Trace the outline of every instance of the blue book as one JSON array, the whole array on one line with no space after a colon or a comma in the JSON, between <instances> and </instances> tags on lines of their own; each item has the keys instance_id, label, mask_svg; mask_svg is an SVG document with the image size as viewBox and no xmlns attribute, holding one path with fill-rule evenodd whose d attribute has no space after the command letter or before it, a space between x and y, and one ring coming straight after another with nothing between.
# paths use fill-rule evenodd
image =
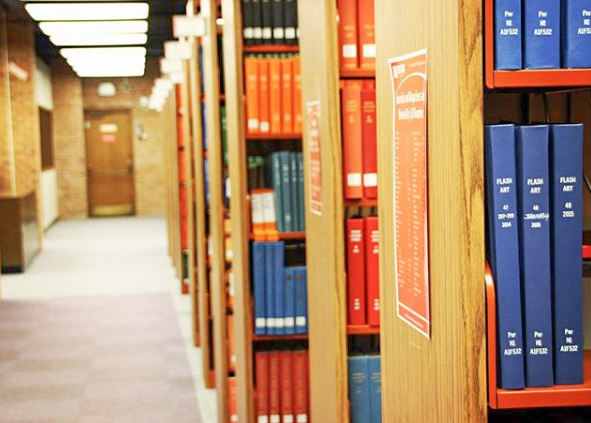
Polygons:
<instances>
[{"instance_id":1,"label":"blue book","mask_svg":"<svg viewBox=\"0 0 591 423\"><path fill-rule=\"evenodd\" d=\"M521 389L525 387L521 289L520 276L518 223L517 214L517 187L515 139L515 125L486 125L485 130L485 145L488 241L488 256L495 282L497 302L498 380L498 386L504 389Z\"/></svg>"},{"instance_id":2,"label":"blue book","mask_svg":"<svg viewBox=\"0 0 591 423\"><path fill-rule=\"evenodd\" d=\"M274 273L275 259L275 249L272 243L264 243L265 247L265 265L264 269L265 277L265 289L266 321L267 335L276 335L277 333L275 322L275 299L274 295L275 291L274 286L275 271Z\"/></svg>"},{"instance_id":3,"label":"blue book","mask_svg":"<svg viewBox=\"0 0 591 423\"><path fill-rule=\"evenodd\" d=\"M284 278L284 326L286 335L295 335L295 320L296 316L295 307L295 299L296 295L295 286L295 282L296 276L294 267L285 267Z\"/></svg>"},{"instance_id":4,"label":"blue book","mask_svg":"<svg viewBox=\"0 0 591 423\"><path fill-rule=\"evenodd\" d=\"M368 356L369 381L370 389L370 418L369 423L382 423L382 401L381 378L381 357L377 354L372 356Z\"/></svg>"},{"instance_id":5,"label":"blue book","mask_svg":"<svg viewBox=\"0 0 591 423\"><path fill-rule=\"evenodd\" d=\"M305 209L304 186L304 176L303 157L303 153L299 152L297 153L298 175L298 206L300 221L300 231L305 231Z\"/></svg>"},{"instance_id":6,"label":"blue book","mask_svg":"<svg viewBox=\"0 0 591 423\"><path fill-rule=\"evenodd\" d=\"M285 259L284 255L285 251L285 244L282 240L278 242L273 242L272 245L274 249L274 263L273 270L274 274L273 281L273 285L275 304L274 312L275 310L275 335L285 335L284 324L284 315L285 311L284 306L284 282L285 278L284 273L284 263Z\"/></svg>"},{"instance_id":7,"label":"blue book","mask_svg":"<svg viewBox=\"0 0 591 423\"><path fill-rule=\"evenodd\" d=\"M295 303L296 318L295 320L296 326L295 328L296 334L304 334L308 333L308 316L307 293L307 270L305 266L296 266L295 271L296 278L295 285L295 294L296 292Z\"/></svg>"},{"instance_id":8,"label":"blue book","mask_svg":"<svg viewBox=\"0 0 591 423\"><path fill-rule=\"evenodd\" d=\"M583 142L583 125L551 125L550 130L551 142L550 146L552 199L552 280L553 284L555 377L555 384L583 384L583 344L582 235L583 229L582 212Z\"/></svg>"},{"instance_id":9,"label":"blue book","mask_svg":"<svg viewBox=\"0 0 591 423\"><path fill-rule=\"evenodd\" d=\"M591 5L589 0L564 0L563 60L563 65L567 68L591 68Z\"/></svg>"},{"instance_id":10,"label":"blue book","mask_svg":"<svg viewBox=\"0 0 591 423\"><path fill-rule=\"evenodd\" d=\"M254 330L256 335L266 335L266 292L265 287L266 283L265 270L265 258L266 248L264 243L256 242L252 242L252 264L253 286L254 308L255 326Z\"/></svg>"},{"instance_id":11,"label":"blue book","mask_svg":"<svg viewBox=\"0 0 591 423\"><path fill-rule=\"evenodd\" d=\"M524 0L524 8L523 12L524 16L524 64L526 69L543 69L560 68L561 62L561 0Z\"/></svg>"},{"instance_id":12,"label":"blue book","mask_svg":"<svg viewBox=\"0 0 591 423\"><path fill-rule=\"evenodd\" d=\"M207 142L207 130L206 113L206 109L205 102L201 102L201 108L202 128L202 129L203 150L206 151L208 147Z\"/></svg>"},{"instance_id":13,"label":"blue book","mask_svg":"<svg viewBox=\"0 0 591 423\"><path fill-rule=\"evenodd\" d=\"M521 0L495 0L495 36L494 41L495 47L495 69L504 70L517 70L522 68L522 23Z\"/></svg>"},{"instance_id":14,"label":"blue book","mask_svg":"<svg viewBox=\"0 0 591 423\"><path fill-rule=\"evenodd\" d=\"M211 205L210 204L210 196L209 169L209 160L206 158L204 158L204 181L205 201L207 206Z\"/></svg>"},{"instance_id":15,"label":"blue book","mask_svg":"<svg viewBox=\"0 0 591 423\"><path fill-rule=\"evenodd\" d=\"M521 275L524 302L523 313L524 318L525 368L525 379L527 387L543 387L552 386L554 382L553 371L553 354L551 292L550 246L549 161L549 127L545 125L518 127L517 132L518 193L520 229L520 240Z\"/></svg>"},{"instance_id":16,"label":"blue book","mask_svg":"<svg viewBox=\"0 0 591 423\"><path fill-rule=\"evenodd\" d=\"M368 418L370 415L370 394L369 373L368 356L350 356L348 360L349 394L350 408L350 423L368 423Z\"/></svg>"}]
</instances>

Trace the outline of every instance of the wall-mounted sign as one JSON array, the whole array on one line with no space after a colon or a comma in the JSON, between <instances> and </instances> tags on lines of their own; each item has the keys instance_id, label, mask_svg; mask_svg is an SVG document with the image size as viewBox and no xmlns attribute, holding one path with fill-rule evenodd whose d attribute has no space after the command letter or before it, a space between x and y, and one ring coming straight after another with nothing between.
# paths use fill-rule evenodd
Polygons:
<instances>
[{"instance_id":1,"label":"wall-mounted sign","mask_svg":"<svg viewBox=\"0 0 591 423\"><path fill-rule=\"evenodd\" d=\"M109 144L115 143L117 138L115 134L102 134L101 137L101 142Z\"/></svg>"},{"instance_id":2,"label":"wall-mounted sign","mask_svg":"<svg viewBox=\"0 0 591 423\"><path fill-rule=\"evenodd\" d=\"M199 15L195 16L177 15L173 17L173 33L175 38L188 37L202 37L206 34L206 30L205 21L202 16Z\"/></svg>"},{"instance_id":3,"label":"wall-mounted sign","mask_svg":"<svg viewBox=\"0 0 591 423\"><path fill-rule=\"evenodd\" d=\"M183 70L183 62L179 60L172 60L164 58L160 58L160 70L162 74L168 74L176 72L182 72Z\"/></svg>"},{"instance_id":4,"label":"wall-mounted sign","mask_svg":"<svg viewBox=\"0 0 591 423\"><path fill-rule=\"evenodd\" d=\"M118 130L118 128L116 124L100 124L99 127L99 132L104 133L116 133Z\"/></svg>"},{"instance_id":5,"label":"wall-mounted sign","mask_svg":"<svg viewBox=\"0 0 591 423\"><path fill-rule=\"evenodd\" d=\"M164 50L165 58L171 60L190 60L192 57L192 47L189 42L177 41L165 41L164 44Z\"/></svg>"},{"instance_id":6,"label":"wall-mounted sign","mask_svg":"<svg viewBox=\"0 0 591 423\"><path fill-rule=\"evenodd\" d=\"M307 134L307 149L308 185L309 203L310 211L315 214L321 216L323 212L322 183L321 160L320 118L320 101L306 102L307 126L306 125Z\"/></svg>"},{"instance_id":7,"label":"wall-mounted sign","mask_svg":"<svg viewBox=\"0 0 591 423\"><path fill-rule=\"evenodd\" d=\"M395 271L397 295L397 314L399 318L424 335L429 338L431 329L430 308L428 223L428 165L427 160L428 148L427 123L427 49L388 60L392 84L393 100L393 126L394 142L393 176L395 263Z\"/></svg>"}]
</instances>

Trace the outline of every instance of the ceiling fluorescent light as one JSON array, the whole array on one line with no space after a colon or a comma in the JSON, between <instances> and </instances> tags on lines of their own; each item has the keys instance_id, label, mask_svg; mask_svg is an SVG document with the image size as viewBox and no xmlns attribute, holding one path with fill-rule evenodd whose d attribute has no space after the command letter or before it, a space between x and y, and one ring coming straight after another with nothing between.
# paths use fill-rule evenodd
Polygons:
<instances>
[{"instance_id":1,"label":"ceiling fluorescent light","mask_svg":"<svg viewBox=\"0 0 591 423\"><path fill-rule=\"evenodd\" d=\"M145 69L137 70L119 70L121 71L113 70L101 71L91 70L77 71L76 74L80 77L93 77L97 78L102 77L142 77L145 73Z\"/></svg>"},{"instance_id":2,"label":"ceiling fluorescent light","mask_svg":"<svg viewBox=\"0 0 591 423\"><path fill-rule=\"evenodd\" d=\"M75 72L100 72L104 73L113 72L137 72L145 70L145 64L141 63L136 64L136 63L122 65L118 65L114 63L109 64L101 64L81 65L73 67Z\"/></svg>"},{"instance_id":3,"label":"ceiling fluorescent light","mask_svg":"<svg viewBox=\"0 0 591 423\"><path fill-rule=\"evenodd\" d=\"M110 58L119 58L123 60L128 60L134 57L145 57L146 53L146 47L93 47L91 48L62 48L59 53L68 60L82 58L88 59L109 57Z\"/></svg>"},{"instance_id":4,"label":"ceiling fluorescent light","mask_svg":"<svg viewBox=\"0 0 591 423\"><path fill-rule=\"evenodd\" d=\"M138 34L143 33L147 33L148 29L148 22L144 20L133 20L129 21L88 21L66 22L40 22L39 26L42 32L48 36L80 34L87 35L120 34L129 34L133 33Z\"/></svg>"},{"instance_id":5,"label":"ceiling fluorescent light","mask_svg":"<svg viewBox=\"0 0 591 423\"><path fill-rule=\"evenodd\" d=\"M78 21L95 20L93 21L146 19L149 14L149 7L148 3L141 3L136 3L30 3L25 5L25 8L32 18L37 21Z\"/></svg>"},{"instance_id":6,"label":"ceiling fluorescent light","mask_svg":"<svg viewBox=\"0 0 591 423\"><path fill-rule=\"evenodd\" d=\"M98 35L89 35L71 34L69 35L55 35L50 37L50 41L56 46L89 46L126 45L144 45L147 41L147 34L120 34Z\"/></svg>"}]
</instances>

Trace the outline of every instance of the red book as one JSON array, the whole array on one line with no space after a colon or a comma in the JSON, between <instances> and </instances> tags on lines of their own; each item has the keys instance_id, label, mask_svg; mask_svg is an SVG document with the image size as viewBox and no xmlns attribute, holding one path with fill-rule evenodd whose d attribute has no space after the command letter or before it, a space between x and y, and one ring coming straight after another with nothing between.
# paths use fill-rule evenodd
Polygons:
<instances>
[{"instance_id":1,"label":"red book","mask_svg":"<svg viewBox=\"0 0 591 423\"><path fill-rule=\"evenodd\" d=\"M294 423L293 398L293 351L284 351L280 353L280 360L281 392L281 419L282 423Z\"/></svg>"},{"instance_id":2,"label":"red book","mask_svg":"<svg viewBox=\"0 0 591 423\"><path fill-rule=\"evenodd\" d=\"M271 351L269 354L269 382L270 380L269 389L269 423L281 423L281 419L280 415L281 411L280 382L280 351Z\"/></svg>"},{"instance_id":3,"label":"red book","mask_svg":"<svg viewBox=\"0 0 591 423\"><path fill-rule=\"evenodd\" d=\"M378 217L365 217L365 256L366 270L367 292L367 319L370 326L380 326L380 295L379 272L379 240Z\"/></svg>"},{"instance_id":4,"label":"red book","mask_svg":"<svg viewBox=\"0 0 591 423\"><path fill-rule=\"evenodd\" d=\"M259 113L258 84L258 59L248 57L244 59L246 88L245 86L246 96L247 132L251 134L258 133L259 129Z\"/></svg>"},{"instance_id":5,"label":"red book","mask_svg":"<svg viewBox=\"0 0 591 423\"><path fill-rule=\"evenodd\" d=\"M376 94L375 90L362 90L361 94L362 120L363 155L363 196L367 198L376 199L378 194L377 161L377 137L376 114Z\"/></svg>"},{"instance_id":6,"label":"red book","mask_svg":"<svg viewBox=\"0 0 591 423\"><path fill-rule=\"evenodd\" d=\"M305 423L309 421L309 394L308 371L308 351L295 351L293 354L293 403L296 423Z\"/></svg>"},{"instance_id":7,"label":"red book","mask_svg":"<svg viewBox=\"0 0 591 423\"><path fill-rule=\"evenodd\" d=\"M256 384L256 415L258 423L266 423L269 419L270 381L269 366L269 352L257 352L255 355L255 366L256 376L255 380Z\"/></svg>"},{"instance_id":8,"label":"red book","mask_svg":"<svg viewBox=\"0 0 591 423\"><path fill-rule=\"evenodd\" d=\"M366 69L374 69L375 67L376 50L375 41L375 25L374 4L374 0L358 0L358 20L359 42L359 59L360 67Z\"/></svg>"},{"instance_id":9,"label":"red book","mask_svg":"<svg viewBox=\"0 0 591 423\"><path fill-rule=\"evenodd\" d=\"M186 162L185 154L184 150L180 150L179 152L178 150L178 173L179 181L180 183L185 182L187 181Z\"/></svg>"},{"instance_id":10,"label":"red book","mask_svg":"<svg viewBox=\"0 0 591 423\"><path fill-rule=\"evenodd\" d=\"M341 101L343 150L344 196L347 199L358 199L363 197L362 175L363 169L362 142L361 105L361 88L356 85L345 85L341 91Z\"/></svg>"},{"instance_id":11,"label":"red book","mask_svg":"<svg viewBox=\"0 0 591 423\"><path fill-rule=\"evenodd\" d=\"M359 67L358 58L358 33L357 4L357 0L337 0L337 5L339 17L338 33L339 37L339 56L341 69L355 69Z\"/></svg>"},{"instance_id":12,"label":"red book","mask_svg":"<svg viewBox=\"0 0 591 423\"><path fill-rule=\"evenodd\" d=\"M259 91L259 133L270 133L270 114L271 116L270 108L269 63L268 59L260 59L258 63L259 81L258 79Z\"/></svg>"},{"instance_id":13,"label":"red book","mask_svg":"<svg viewBox=\"0 0 591 423\"><path fill-rule=\"evenodd\" d=\"M294 88L293 93L294 91L293 97L294 103L293 107L294 115L294 120L293 124L294 128L294 133L298 133L298 134L302 132L302 107L301 84L301 75L300 58L296 56L293 60Z\"/></svg>"},{"instance_id":14,"label":"red book","mask_svg":"<svg viewBox=\"0 0 591 423\"><path fill-rule=\"evenodd\" d=\"M375 91L376 89L376 82L375 78L371 78L373 79L363 79L362 81L362 85L364 89L370 89Z\"/></svg>"},{"instance_id":15,"label":"red book","mask_svg":"<svg viewBox=\"0 0 591 423\"><path fill-rule=\"evenodd\" d=\"M233 423L238 421L237 403L237 399L236 378L231 376L228 380L228 413L229 421Z\"/></svg>"},{"instance_id":16,"label":"red book","mask_svg":"<svg viewBox=\"0 0 591 423\"><path fill-rule=\"evenodd\" d=\"M365 269L364 219L346 219L347 255L347 276L348 298L348 323L351 325L364 325L367 323L366 316L366 292Z\"/></svg>"},{"instance_id":17,"label":"red book","mask_svg":"<svg viewBox=\"0 0 591 423\"><path fill-rule=\"evenodd\" d=\"M282 132L285 134L289 134L293 133L293 72L291 59L281 59L282 79Z\"/></svg>"},{"instance_id":18,"label":"red book","mask_svg":"<svg viewBox=\"0 0 591 423\"><path fill-rule=\"evenodd\" d=\"M282 130L281 126L282 120L282 101L281 97L282 83L282 77L281 60L277 58L269 59L270 96L270 132L274 134L281 133Z\"/></svg>"}]
</instances>

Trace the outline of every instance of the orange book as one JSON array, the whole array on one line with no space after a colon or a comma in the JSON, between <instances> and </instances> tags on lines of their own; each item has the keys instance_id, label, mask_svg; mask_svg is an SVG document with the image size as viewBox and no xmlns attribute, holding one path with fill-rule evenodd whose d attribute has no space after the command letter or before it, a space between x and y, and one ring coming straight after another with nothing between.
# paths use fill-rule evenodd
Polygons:
<instances>
[{"instance_id":1,"label":"orange book","mask_svg":"<svg viewBox=\"0 0 591 423\"><path fill-rule=\"evenodd\" d=\"M258 83L259 87L259 133L269 133L270 129L270 100L269 95L270 91L269 86L269 63L268 59L258 59L258 65L259 79Z\"/></svg>"},{"instance_id":2,"label":"orange book","mask_svg":"<svg viewBox=\"0 0 591 423\"><path fill-rule=\"evenodd\" d=\"M282 84L282 75L281 60L277 58L269 59L270 97L270 132L274 134L281 133L282 129L281 127L282 119L282 100L281 96Z\"/></svg>"},{"instance_id":3,"label":"orange book","mask_svg":"<svg viewBox=\"0 0 591 423\"><path fill-rule=\"evenodd\" d=\"M231 376L228 380L228 414L229 422L233 423L238 422L237 395L236 378Z\"/></svg>"},{"instance_id":4,"label":"orange book","mask_svg":"<svg viewBox=\"0 0 591 423\"><path fill-rule=\"evenodd\" d=\"M374 0L358 0L358 20L359 42L359 63L361 68L368 69L374 69L375 67L376 48L375 43L375 25L374 4Z\"/></svg>"},{"instance_id":5,"label":"orange book","mask_svg":"<svg viewBox=\"0 0 591 423\"><path fill-rule=\"evenodd\" d=\"M245 70L246 90L247 132L251 134L258 133L259 129L259 104L258 81L258 59L246 57L244 61Z\"/></svg>"},{"instance_id":6,"label":"orange book","mask_svg":"<svg viewBox=\"0 0 591 423\"><path fill-rule=\"evenodd\" d=\"M359 199L363 197L362 173L363 173L362 136L361 107L361 88L356 85L349 85L342 88L341 93L342 134L343 142L343 161L344 195L346 199Z\"/></svg>"},{"instance_id":7,"label":"orange book","mask_svg":"<svg viewBox=\"0 0 591 423\"><path fill-rule=\"evenodd\" d=\"M234 315L227 315L227 325L228 347L228 367L229 371L234 371L236 363L237 358L235 353L234 344Z\"/></svg>"},{"instance_id":8,"label":"orange book","mask_svg":"<svg viewBox=\"0 0 591 423\"><path fill-rule=\"evenodd\" d=\"M376 83L375 78L371 78L373 79L364 79L363 82L363 89L374 90L375 92L376 88Z\"/></svg>"},{"instance_id":9,"label":"orange book","mask_svg":"<svg viewBox=\"0 0 591 423\"><path fill-rule=\"evenodd\" d=\"M283 107L282 112L282 132L286 134L290 134L294 132L293 129L293 78L292 61L288 59L281 60L282 78L282 103Z\"/></svg>"},{"instance_id":10,"label":"orange book","mask_svg":"<svg viewBox=\"0 0 591 423\"><path fill-rule=\"evenodd\" d=\"M354 69L358 68L358 33L357 4L357 0L338 0L337 3L339 18L338 30L339 40L339 51L340 65L341 69Z\"/></svg>"},{"instance_id":11,"label":"orange book","mask_svg":"<svg viewBox=\"0 0 591 423\"><path fill-rule=\"evenodd\" d=\"M300 58L296 56L293 60L294 88L294 107L293 105L294 117L293 125L294 133L302 133L302 106L301 83L301 73Z\"/></svg>"}]
</instances>

